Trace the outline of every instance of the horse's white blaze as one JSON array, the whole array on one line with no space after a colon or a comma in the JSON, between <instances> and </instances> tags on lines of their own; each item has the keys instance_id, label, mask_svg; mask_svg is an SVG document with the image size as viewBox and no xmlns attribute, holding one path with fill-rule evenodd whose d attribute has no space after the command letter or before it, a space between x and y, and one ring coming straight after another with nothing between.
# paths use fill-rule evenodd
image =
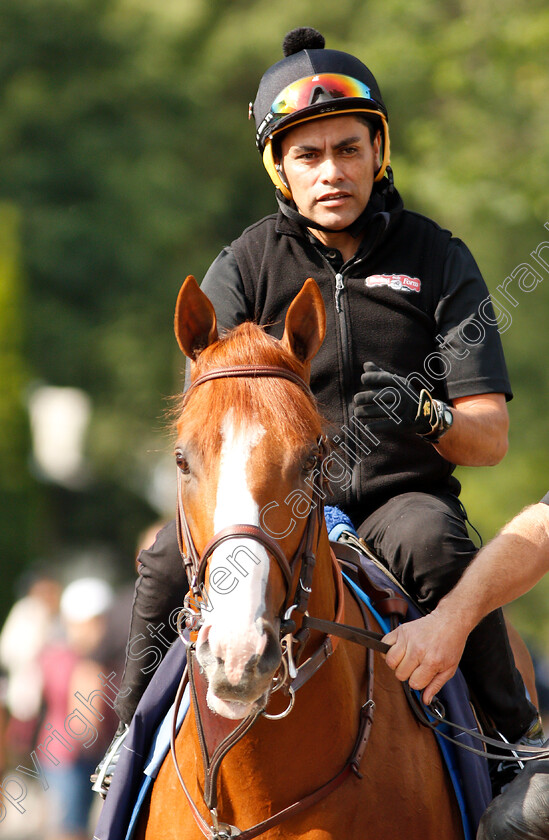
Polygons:
<instances>
[{"instance_id":1,"label":"horse's white blaze","mask_svg":"<svg viewBox=\"0 0 549 840\"><path fill-rule=\"evenodd\" d=\"M210 562L210 595L213 609L207 623L209 627L208 637L212 654L224 661L225 674L231 684L237 685L241 679L245 666L252 656L262 654L267 641L259 618L265 613L265 594L269 570L268 556L264 548L254 540L238 538L226 541L213 552ZM251 452L266 432L260 424L241 426L235 429L231 410L222 423L222 441L214 523L215 533L228 526L243 524L259 525L259 507L248 486L248 468Z\"/></svg>"}]
</instances>

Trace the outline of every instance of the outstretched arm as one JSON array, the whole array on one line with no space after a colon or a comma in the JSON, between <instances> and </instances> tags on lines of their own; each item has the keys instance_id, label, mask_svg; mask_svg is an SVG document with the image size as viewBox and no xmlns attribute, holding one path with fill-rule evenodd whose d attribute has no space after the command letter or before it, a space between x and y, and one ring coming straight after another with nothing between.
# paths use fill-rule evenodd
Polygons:
<instances>
[{"instance_id":1,"label":"outstretched arm","mask_svg":"<svg viewBox=\"0 0 549 840\"><path fill-rule=\"evenodd\" d=\"M442 599L433 612L424 617L403 625L385 636L384 641L392 646L385 660L400 680L408 679L411 687L423 691L423 700L427 704L457 669L468 635L478 622L492 611L525 593L549 570L549 504L539 503L526 508L501 530L496 537L481 550L466 570L452 591Z\"/></svg>"}]
</instances>

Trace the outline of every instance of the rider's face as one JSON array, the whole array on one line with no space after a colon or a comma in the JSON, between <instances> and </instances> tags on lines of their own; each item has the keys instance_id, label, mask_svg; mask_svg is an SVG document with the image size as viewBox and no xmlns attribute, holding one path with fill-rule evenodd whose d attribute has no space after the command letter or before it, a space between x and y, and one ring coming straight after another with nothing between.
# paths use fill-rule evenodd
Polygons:
<instances>
[{"instance_id":1,"label":"rider's face","mask_svg":"<svg viewBox=\"0 0 549 840\"><path fill-rule=\"evenodd\" d=\"M343 230L361 214L369 200L376 172L379 167L381 136L378 132L372 143L368 126L352 115L317 119L303 123L288 131L281 140L282 166L295 203L301 214L333 231Z\"/></svg>"}]
</instances>

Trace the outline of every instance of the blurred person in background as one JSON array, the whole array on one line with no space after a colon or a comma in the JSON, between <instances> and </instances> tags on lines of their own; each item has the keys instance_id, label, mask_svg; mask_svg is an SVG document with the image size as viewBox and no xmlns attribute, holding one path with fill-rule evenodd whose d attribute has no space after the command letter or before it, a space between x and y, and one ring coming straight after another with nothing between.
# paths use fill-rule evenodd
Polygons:
<instances>
[{"instance_id":1,"label":"blurred person in background","mask_svg":"<svg viewBox=\"0 0 549 840\"><path fill-rule=\"evenodd\" d=\"M14 765L33 749L40 718L42 695L42 674L38 658L44 646L59 634L59 603L62 586L50 572L41 570L30 572L22 578L19 588L24 594L15 602L8 615L0 634L0 662L3 672L1 700L4 712L4 725L2 729L4 761L9 765Z\"/></svg>"},{"instance_id":2,"label":"blurred person in background","mask_svg":"<svg viewBox=\"0 0 549 840\"><path fill-rule=\"evenodd\" d=\"M46 646L40 656L44 704L42 725L37 740L41 763L49 783L47 794L48 808L48 840L84 840L89 837L88 825L93 796L89 783L89 777L112 734L115 719L108 695L99 675L110 673L111 663L105 661L104 653L109 611L114 603L114 592L110 585L100 578L89 577L76 580L67 586L61 595L60 612L64 634L63 638Z\"/></svg>"}]
</instances>

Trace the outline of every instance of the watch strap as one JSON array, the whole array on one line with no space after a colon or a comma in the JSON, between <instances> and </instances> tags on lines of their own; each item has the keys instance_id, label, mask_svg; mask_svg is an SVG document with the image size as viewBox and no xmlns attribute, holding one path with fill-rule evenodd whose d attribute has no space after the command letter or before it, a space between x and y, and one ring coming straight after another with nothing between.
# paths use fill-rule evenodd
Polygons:
<instances>
[{"instance_id":1,"label":"watch strap","mask_svg":"<svg viewBox=\"0 0 549 840\"><path fill-rule=\"evenodd\" d=\"M431 430L422 436L431 443L438 443L451 427L453 423L453 416L450 405L438 399L432 399Z\"/></svg>"}]
</instances>

